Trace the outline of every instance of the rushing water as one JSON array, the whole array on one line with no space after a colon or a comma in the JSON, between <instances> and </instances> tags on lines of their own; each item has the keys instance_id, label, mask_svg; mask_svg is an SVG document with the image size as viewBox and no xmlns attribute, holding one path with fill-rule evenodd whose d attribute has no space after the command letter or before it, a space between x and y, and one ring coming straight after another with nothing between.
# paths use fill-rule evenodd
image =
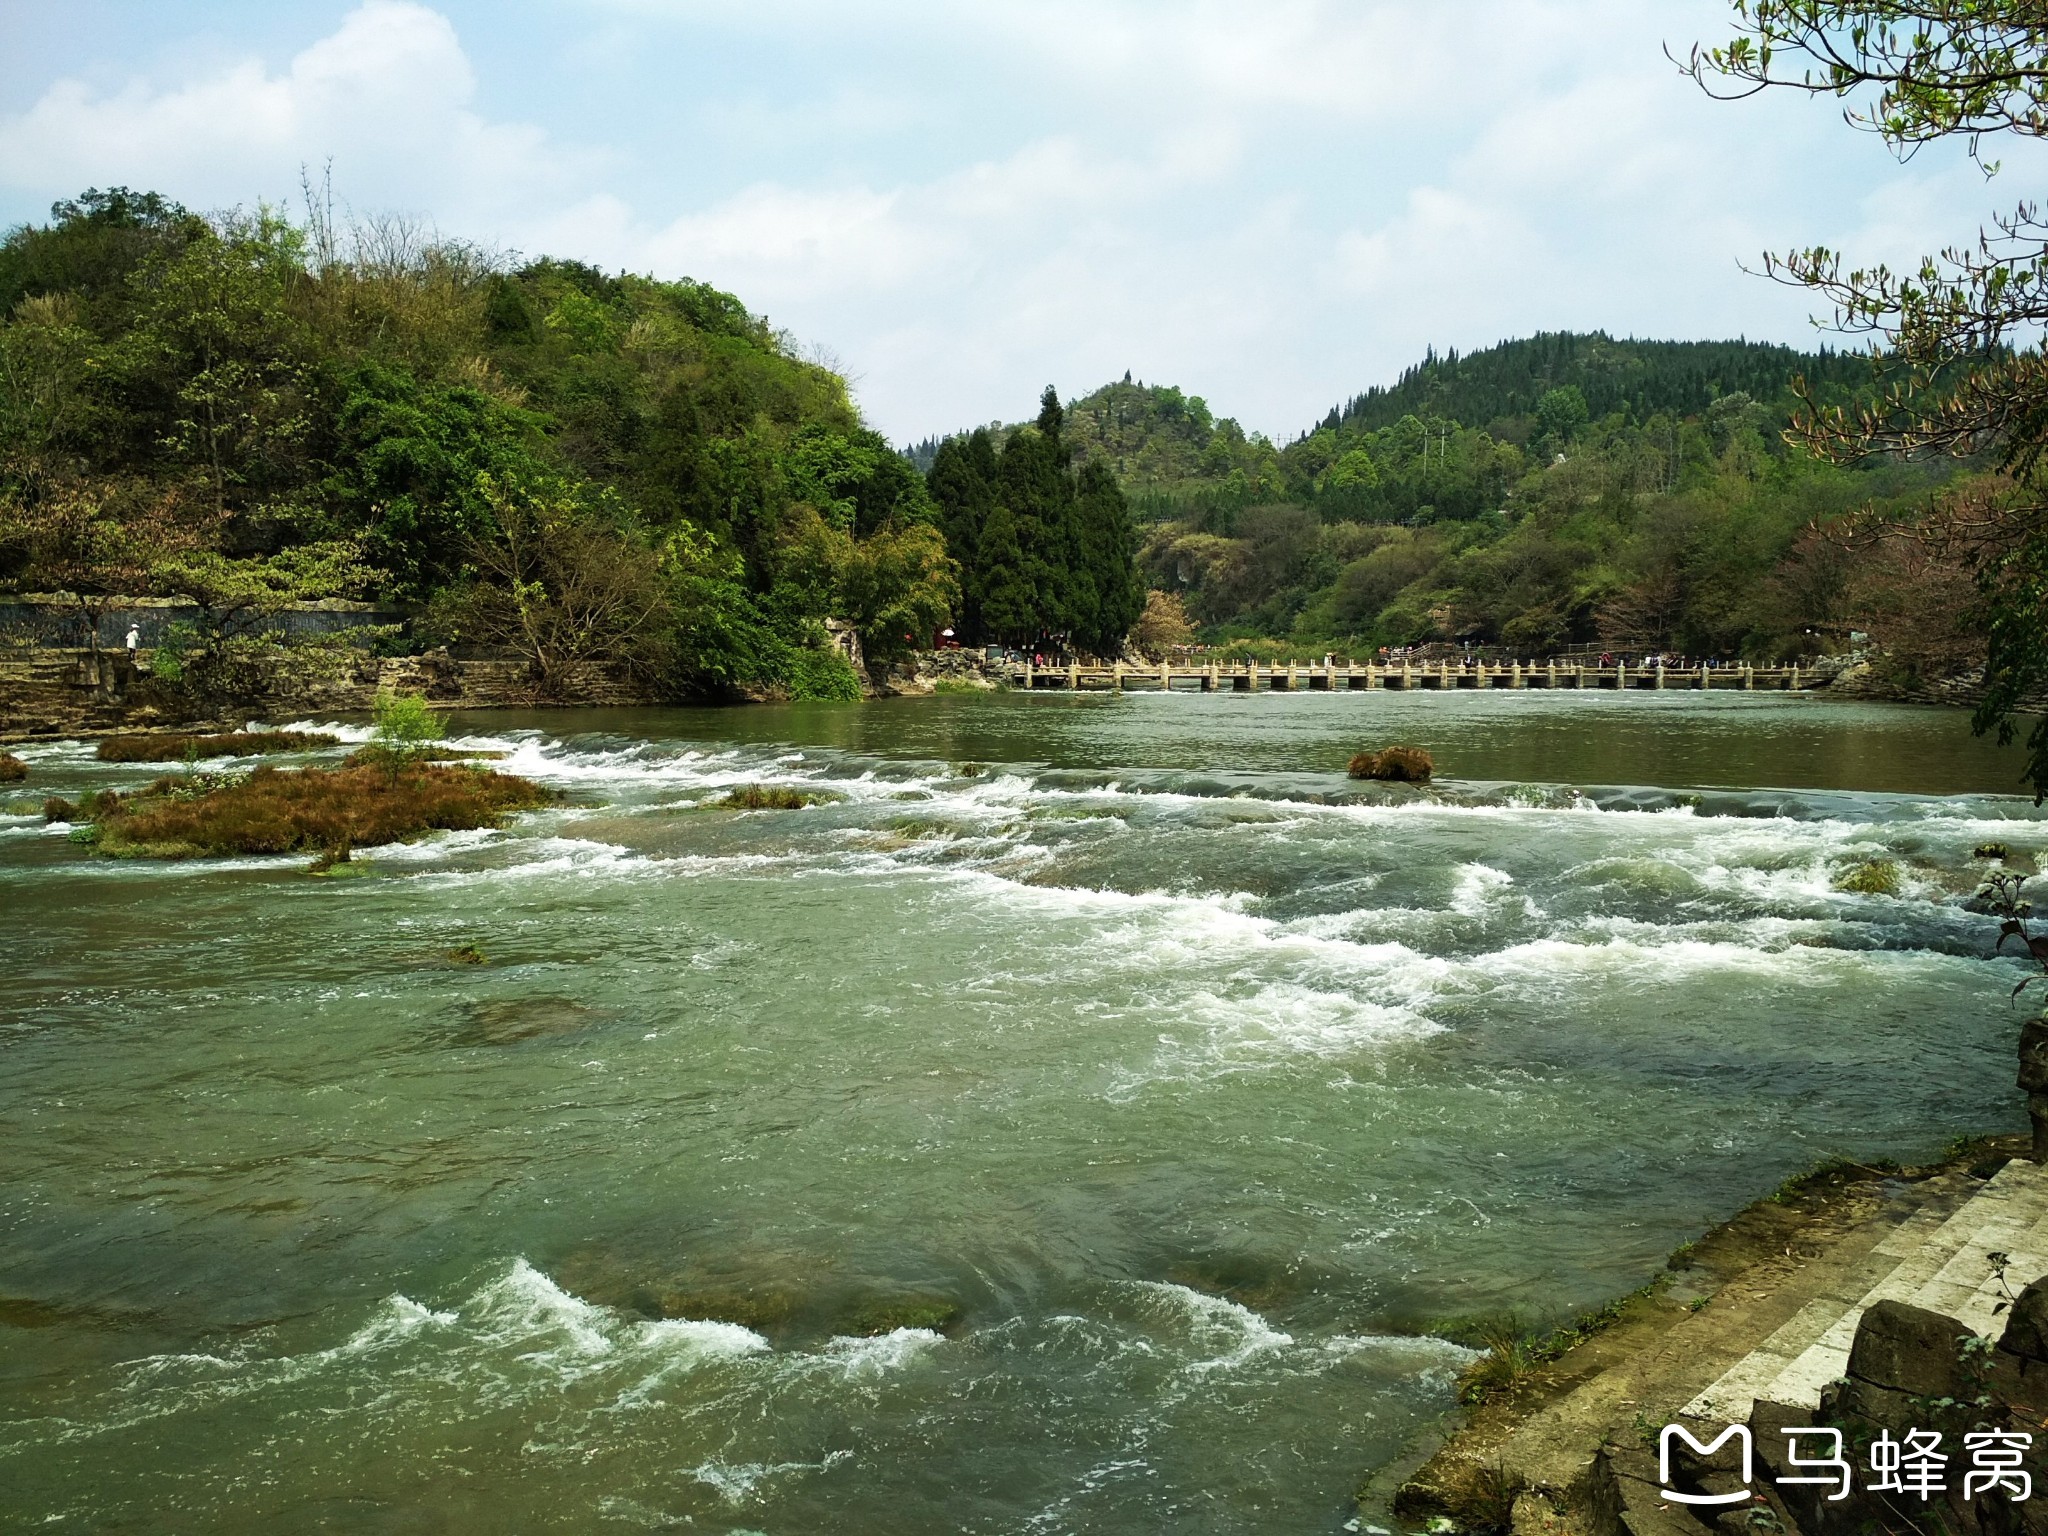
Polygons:
<instances>
[{"instance_id":1,"label":"rushing water","mask_svg":"<svg viewBox=\"0 0 2048 1536\"><path fill-rule=\"evenodd\" d=\"M0 1522L52 1530L450 1532L670 1529L799 1533L1334 1532L1358 1483L1447 1405L1464 1353L1429 1330L1483 1313L1552 1317L1640 1284L1672 1246L1821 1155L1923 1157L1959 1130L2014 1127L2012 963L1985 959L1996 925L1963 909L1979 841L2048 848L2048 824L2011 791L2017 764L1947 713L1768 696L1454 695L995 697L748 711L470 717L460 725L571 799L500 834L457 834L375 854L363 879L310 881L296 859L164 865L102 861L27 814L0 819ZM1353 786L1341 774L1352 748L1396 739L1435 749L1435 789ZM28 749L37 796L146 779L73 743ZM705 809L738 783L804 784L839 798L798 812ZM1873 856L1899 862L1901 897L1838 894L1839 871Z\"/></svg>"}]
</instances>

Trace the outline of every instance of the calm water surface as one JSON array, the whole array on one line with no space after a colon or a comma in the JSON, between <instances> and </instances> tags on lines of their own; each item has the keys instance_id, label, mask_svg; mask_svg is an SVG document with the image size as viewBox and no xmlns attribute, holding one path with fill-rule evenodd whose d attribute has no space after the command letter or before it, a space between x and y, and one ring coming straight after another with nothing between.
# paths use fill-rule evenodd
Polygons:
<instances>
[{"instance_id":1,"label":"calm water surface","mask_svg":"<svg viewBox=\"0 0 2048 1536\"><path fill-rule=\"evenodd\" d=\"M1925 1157L1957 1131L2016 1127L2009 963L1985 959L1996 925L1961 909L1982 840L2039 853L2048 827L2013 789L2017 764L1949 713L1784 697L1488 694L956 698L847 707L469 717L459 725L571 799L498 834L457 834L375 854L364 879L309 881L298 859L152 865L99 861L28 813L0 819L0 1524L63 1531L1333 1532L1356 1485L1445 1407L1465 1354L1430 1331L1473 1314L1559 1315L1642 1283L1671 1247L1821 1155ZM1350 752L1400 739L1433 748L1442 777L1431 791L1347 784ZM34 796L145 780L73 743L29 749ZM837 799L799 812L729 813L707 803L742 782L828 788ZM1870 857L1898 862L1900 898L1836 893L1840 871Z\"/></svg>"}]
</instances>

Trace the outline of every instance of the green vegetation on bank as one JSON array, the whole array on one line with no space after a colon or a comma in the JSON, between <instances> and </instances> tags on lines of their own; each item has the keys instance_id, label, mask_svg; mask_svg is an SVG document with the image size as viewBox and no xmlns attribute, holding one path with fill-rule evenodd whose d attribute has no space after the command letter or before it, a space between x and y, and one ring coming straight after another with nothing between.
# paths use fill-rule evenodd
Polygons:
<instances>
[{"instance_id":1,"label":"green vegetation on bank","mask_svg":"<svg viewBox=\"0 0 2048 1536\"><path fill-rule=\"evenodd\" d=\"M870 660L891 661L952 626L963 641L1105 655L1201 642L1259 657L1434 643L1496 647L1535 657L1576 646L1767 660L1845 649L1865 635L1896 682L1952 673L1982 659L1972 567L1935 543L1870 534L1913 521L1938 495L1998 482L1988 464L1902 452L1835 465L1786 446L1801 378L1818 405L1853 402L1869 389L1869 359L1750 343L1661 343L1559 333L1429 360L1280 445L1215 415L1203 398L1125 378L1065 405L1049 390L1035 421L922 445L927 474L861 423L844 384L728 293L544 259L515 266L389 224L339 231L317 201L297 224L270 210L202 219L153 194L91 192L0 241L0 588L66 593L89 622L122 596L186 597L178 635L151 659L158 680L196 694L231 693L242 662L285 607L308 598L366 597L413 605L412 633L343 636L354 644L466 644L524 656L541 691L572 696L592 665L629 670L666 697L858 698L863 682L826 627L850 625Z\"/></svg>"},{"instance_id":2,"label":"green vegetation on bank","mask_svg":"<svg viewBox=\"0 0 2048 1536\"><path fill-rule=\"evenodd\" d=\"M1749 343L1666 343L1558 333L1425 361L1390 388L1366 391L1284 446L1247 432L1180 389L1122 380L1066 404L1061 433L1082 477L1106 467L1127 494L1139 522L1141 578L1150 590L1131 641L1148 655L1197 641L1258 658L1424 644L1482 645L1538 656L1575 647L1773 660L1870 644L1895 683L1951 673L1982 660L1970 566L1929 543L1871 535L1872 522L1911 522L1942 492L1994 479L1986 465L1943 457L1887 455L1847 468L1812 458L1784 441L1804 386L1819 404L1853 404L1873 388L1868 356ZM942 509L965 499L949 488L963 458L991 462L1033 429L991 428L921 447ZM976 611L970 573L967 633L1008 639Z\"/></svg>"},{"instance_id":3,"label":"green vegetation on bank","mask_svg":"<svg viewBox=\"0 0 2048 1536\"><path fill-rule=\"evenodd\" d=\"M827 618L850 623L879 658L921 643L952 614L958 583L921 478L857 415L842 378L809 360L736 298L701 284L608 274L575 262L539 260L511 268L470 247L388 223L341 231L317 201L301 223L269 210L202 218L152 193L90 192L0 240L0 585L69 594L89 624L118 596L184 597L195 605L163 676L195 689L229 686L236 662L275 615L295 600L370 597L425 605L417 639L507 648L527 659L543 686L567 690L590 663L629 668L676 696L754 690L844 698L858 684L825 635Z\"/></svg>"},{"instance_id":4,"label":"green vegetation on bank","mask_svg":"<svg viewBox=\"0 0 2048 1536\"><path fill-rule=\"evenodd\" d=\"M1550 334L1423 364L1390 389L1366 392L1284 447L1245 433L1178 390L1119 382L1071 404L1067 432L1084 464L1110 463L1144 515L1140 564L1147 586L1181 604L1148 612L1146 628L1168 637L1190 620L1204 641L1264 655L1441 643L1495 646L1535 657L1575 646L1770 659L1843 650L1865 634L1897 681L1952 672L1982 658L1970 566L1928 543L1870 535L1871 517L1908 522L1944 490L1992 478L1974 461L1889 454L1849 467L1825 463L1785 444L1801 378L1822 403L1848 403L1871 386L1868 357L1741 343L1655 343Z\"/></svg>"}]
</instances>

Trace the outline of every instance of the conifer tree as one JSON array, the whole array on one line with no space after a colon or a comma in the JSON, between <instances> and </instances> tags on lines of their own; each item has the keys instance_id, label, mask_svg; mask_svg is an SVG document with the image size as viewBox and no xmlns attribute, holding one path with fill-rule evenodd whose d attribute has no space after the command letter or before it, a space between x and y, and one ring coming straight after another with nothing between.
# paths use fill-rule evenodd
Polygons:
<instances>
[{"instance_id":1,"label":"conifer tree","mask_svg":"<svg viewBox=\"0 0 2048 1536\"><path fill-rule=\"evenodd\" d=\"M936 453L927 484L947 535L949 551L966 571L963 628L970 638L1028 644L1052 636L1094 654L1117 655L1143 604L1128 503L1108 466L1094 461L1076 475L1064 437L1065 413L1055 389L1046 389L1035 424L1013 431L998 452L985 429L944 443Z\"/></svg>"},{"instance_id":2,"label":"conifer tree","mask_svg":"<svg viewBox=\"0 0 2048 1536\"><path fill-rule=\"evenodd\" d=\"M975 606L984 636L1005 643L1027 643L1036 638L1039 628L1036 596L1028 579L1014 517L1006 506L998 504L990 513L980 532L979 556L972 583Z\"/></svg>"}]
</instances>

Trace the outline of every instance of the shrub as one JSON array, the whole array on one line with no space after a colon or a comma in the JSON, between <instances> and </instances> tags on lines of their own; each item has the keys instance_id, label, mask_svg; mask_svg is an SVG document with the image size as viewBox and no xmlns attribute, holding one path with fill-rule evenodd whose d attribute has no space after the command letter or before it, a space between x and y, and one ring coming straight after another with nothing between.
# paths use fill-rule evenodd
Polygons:
<instances>
[{"instance_id":1,"label":"shrub","mask_svg":"<svg viewBox=\"0 0 2048 1536\"><path fill-rule=\"evenodd\" d=\"M46 822L51 823L74 821L79 815L78 806L60 797L51 796L44 801L42 812Z\"/></svg>"},{"instance_id":2,"label":"shrub","mask_svg":"<svg viewBox=\"0 0 2048 1536\"><path fill-rule=\"evenodd\" d=\"M6 752L0 752L0 783L20 782L28 777L28 768L26 763L18 757Z\"/></svg>"},{"instance_id":3,"label":"shrub","mask_svg":"<svg viewBox=\"0 0 2048 1536\"><path fill-rule=\"evenodd\" d=\"M1512 1391L1541 1367L1543 1357L1536 1341L1511 1323L1487 1331L1486 1351L1460 1374L1457 1385L1459 1401L1468 1405L1475 1405Z\"/></svg>"},{"instance_id":4,"label":"shrub","mask_svg":"<svg viewBox=\"0 0 2048 1536\"><path fill-rule=\"evenodd\" d=\"M855 702L863 697L860 679L848 658L836 648L800 648L793 651L786 668L785 681L790 698L794 701L822 701Z\"/></svg>"},{"instance_id":5,"label":"shrub","mask_svg":"<svg viewBox=\"0 0 2048 1536\"><path fill-rule=\"evenodd\" d=\"M1348 767L1349 776L1356 779L1420 783L1429 782L1433 774L1433 759L1426 750L1408 746L1393 746L1378 752L1362 751L1352 758Z\"/></svg>"},{"instance_id":6,"label":"shrub","mask_svg":"<svg viewBox=\"0 0 2048 1536\"><path fill-rule=\"evenodd\" d=\"M205 758L245 756L316 750L338 744L339 738L323 732L263 731L189 735L127 735L102 738L96 752L99 761L119 763L189 761Z\"/></svg>"},{"instance_id":7,"label":"shrub","mask_svg":"<svg viewBox=\"0 0 2048 1536\"><path fill-rule=\"evenodd\" d=\"M2007 860L2011 857L2009 846L2001 842L1988 842L1977 845L1973 850L1973 858L1988 860Z\"/></svg>"},{"instance_id":8,"label":"shrub","mask_svg":"<svg viewBox=\"0 0 2048 1536\"><path fill-rule=\"evenodd\" d=\"M736 788L714 804L721 808L744 810L790 810L803 808L829 798L820 794L778 786L747 785Z\"/></svg>"},{"instance_id":9,"label":"shrub","mask_svg":"<svg viewBox=\"0 0 2048 1536\"><path fill-rule=\"evenodd\" d=\"M445 722L420 695L383 692L378 695L373 704L374 731L369 753L384 763L393 776L401 767L423 761L446 734Z\"/></svg>"},{"instance_id":10,"label":"shrub","mask_svg":"<svg viewBox=\"0 0 2048 1536\"><path fill-rule=\"evenodd\" d=\"M1861 862L1838 874L1833 883L1834 889L1843 893L1889 896L1895 897L1900 894L1901 886L1900 868L1894 860L1876 859Z\"/></svg>"},{"instance_id":11,"label":"shrub","mask_svg":"<svg viewBox=\"0 0 2048 1536\"><path fill-rule=\"evenodd\" d=\"M555 797L536 783L488 770L433 766L414 767L395 776L366 767L284 771L265 764L242 779L190 794L151 794L124 801L102 816L100 847L109 853L168 858L240 853L336 852L414 838L431 830L462 830L501 825L508 813L549 804Z\"/></svg>"}]
</instances>

